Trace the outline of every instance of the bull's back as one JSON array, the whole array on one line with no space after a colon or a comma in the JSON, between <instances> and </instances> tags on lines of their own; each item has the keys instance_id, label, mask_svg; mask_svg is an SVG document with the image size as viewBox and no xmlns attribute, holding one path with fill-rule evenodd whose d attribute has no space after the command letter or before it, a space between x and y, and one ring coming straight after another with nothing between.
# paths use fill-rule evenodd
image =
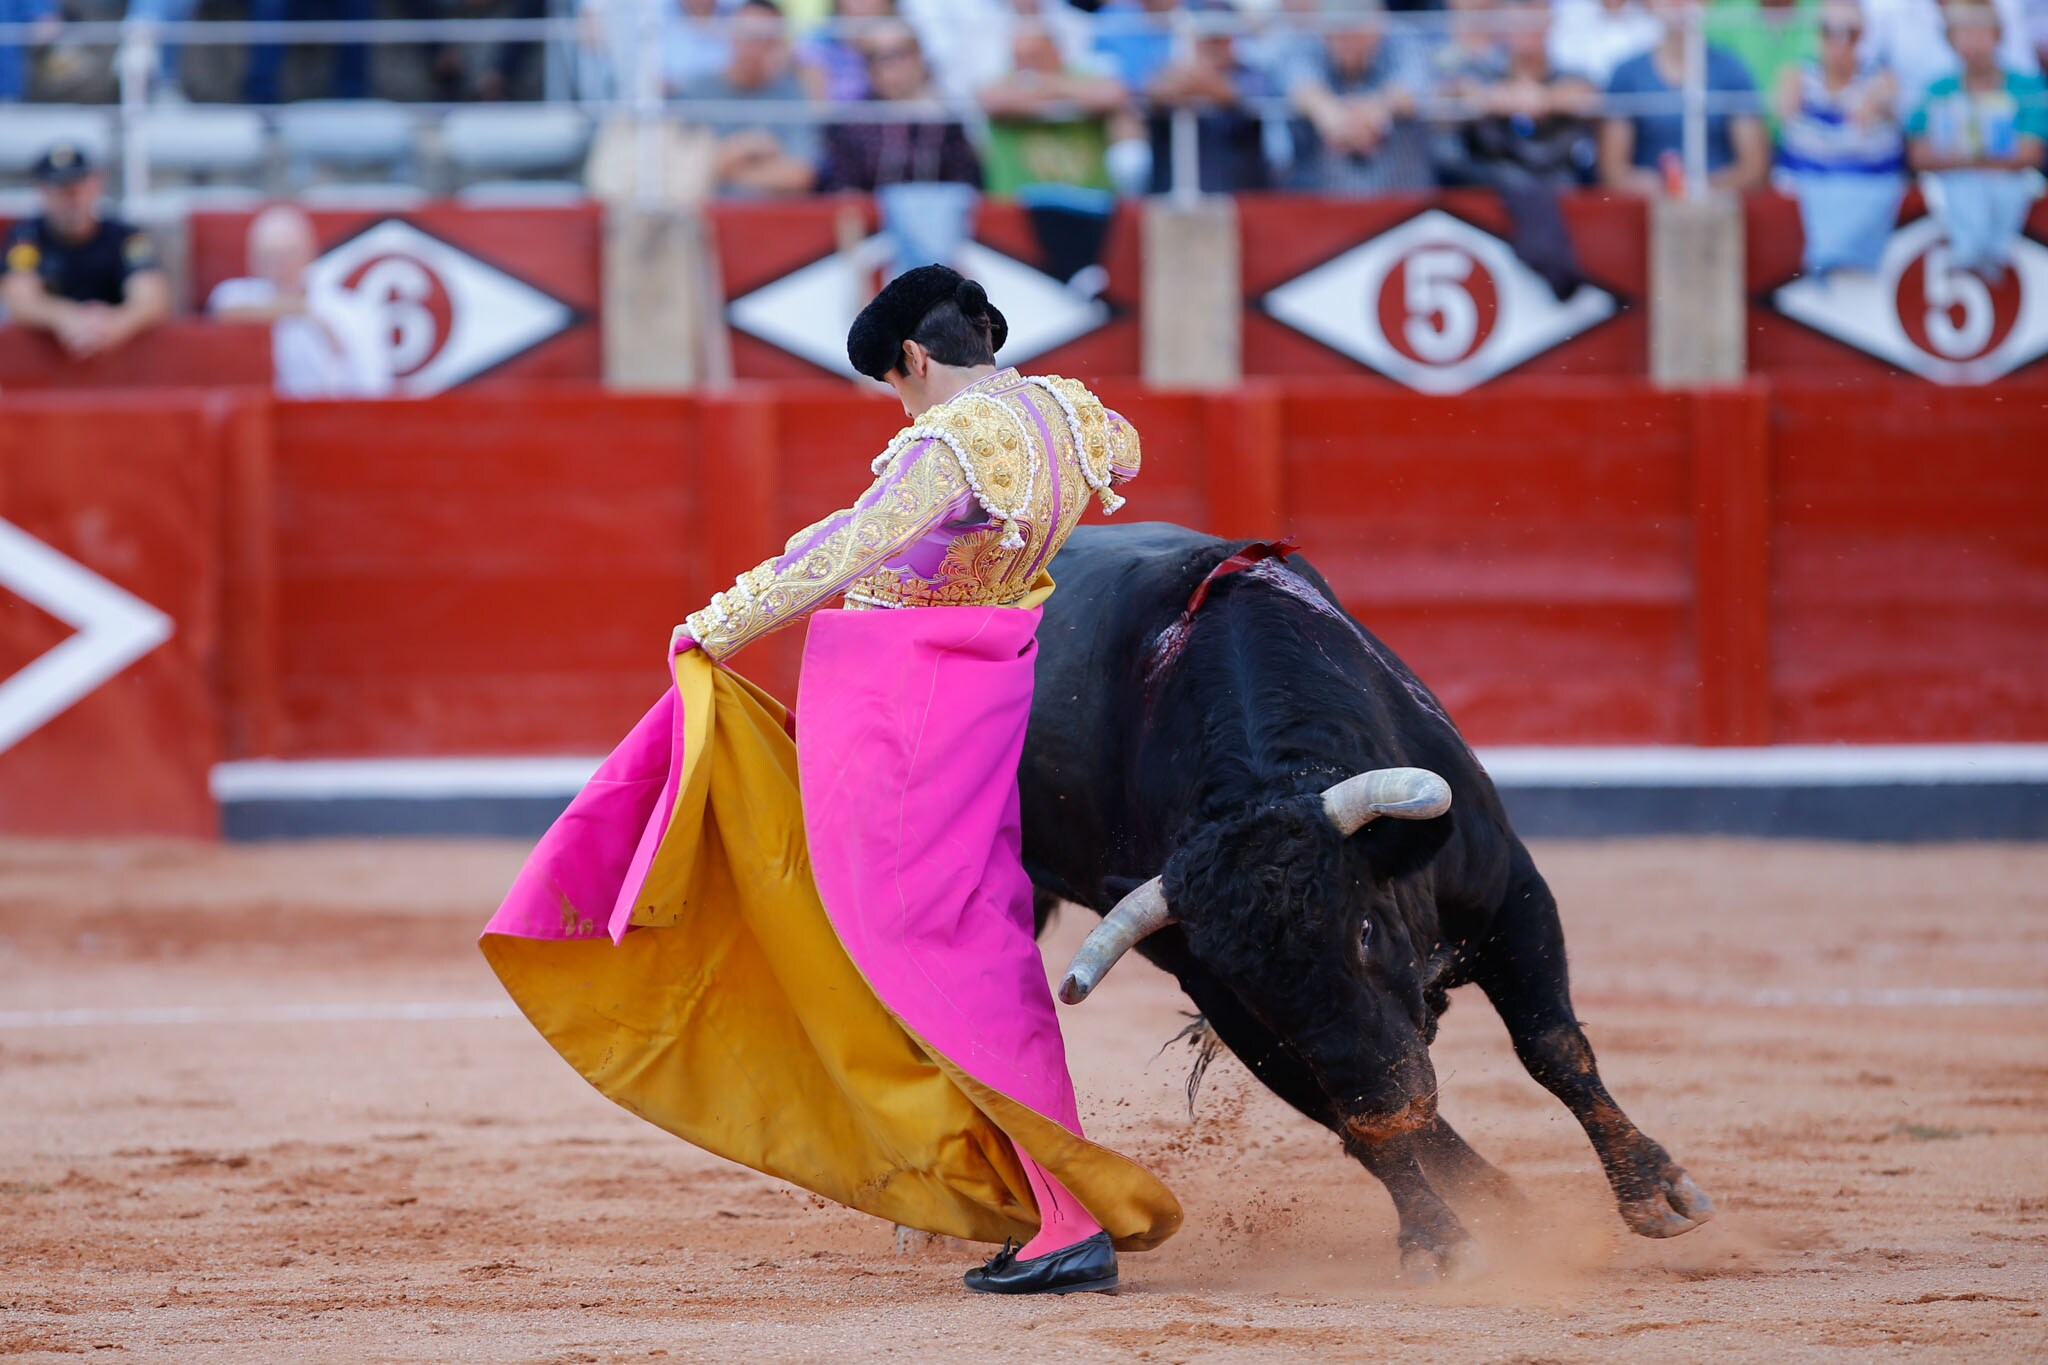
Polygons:
<instances>
[{"instance_id":1,"label":"bull's back","mask_svg":"<svg viewBox=\"0 0 2048 1365\"><path fill-rule=\"evenodd\" d=\"M1243 542L1231 542L1164 522L1076 528L1050 566L1057 588L1044 607L1029 733L1020 775L1026 860L1036 880L1084 903L1096 904L1101 877L1133 874L1129 814L1137 795L1130 785L1143 690L1143 665L1152 641L1185 607L1189 594L1219 559Z\"/></svg>"},{"instance_id":2,"label":"bull's back","mask_svg":"<svg viewBox=\"0 0 2048 1365\"><path fill-rule=\"evenodd\" d=\"M1047 603L1040 632L1036 692L1021 777L1026 859L1036 878L1070 898L1097 904L1095 884L1104 876L1151 875L1160 850L1145 848L1130 816L1151 797L1154 805L1184 793L1142 792L1141 728L1170 723L1181 689L1164 682L1148 715L1146 671L1154 645L1217 563L1249 542L1218 538L1166 522L1079 528L1051 564L1058 588ZM1237 629L1277 632L1270 648L1248 653L1334 670L1329 680L1296 675L1302 690L1326 683L1332 710L1357 713L1347 742L1358 768L1412 764L1442 772L1457 791L1463 836L1506 827L1496 792L1434 697L1387 647L1345 611L1314 566L1297 556L1288 567L1336 610L1319 617L1254 575L1224 581L1205 610L1237 621ZM1300 630L1325 631L1322 647L1301 654Z\"/></svg>"}]
</instances>

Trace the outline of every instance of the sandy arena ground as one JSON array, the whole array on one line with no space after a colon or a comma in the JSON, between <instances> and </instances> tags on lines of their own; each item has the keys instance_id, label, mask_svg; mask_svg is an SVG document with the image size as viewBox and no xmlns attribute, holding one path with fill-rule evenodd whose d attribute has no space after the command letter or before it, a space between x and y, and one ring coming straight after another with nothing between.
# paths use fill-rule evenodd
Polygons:
<instances>
[{"instance_id":1,"label":"sandy arena ground","mask_svg":"<svg viewBox=\"0 0 2048 1365\"><path fill-rule=\"evenodd\" d=\"M1416 1285L1399 1280L1389 1200L1326 1136L1220 1060L1189 1118L1183 1049L1154 1056L1182 1022L1173 984L1134 958L1097 999L1065 1015L1090 1130L1162 1171L1187 1205L1187 1228L1157 1253L1124 1258L1124 1293L1041 1302L968 1297L956 1279L978 1250L954 1244L898 1256L890 1228L688 1148L601 1100L507 1009L471 940L524 851L500 843L223 847L0 843L0 1355L52 1360L581 1362L732 1358L1366 1359L1399 1353L1432 1360L2028 1358L2048 1346L2048 846L1885 848L1706 842L1548 844L1537 851L1564 904L1579 1007L1617 1098L1721 1203L1716 1223L1668 1244L1626 1234L1580 1130L1520 1069L1483 998L1460 991L1436 1051L1447 1116L1520 1182L1535 1211L1516 1225L1478 1224L1492 1269L1470 1284ZM1071 912L1047 948L1062 965L1083 925Z\"/></svg>"}]
</instances>

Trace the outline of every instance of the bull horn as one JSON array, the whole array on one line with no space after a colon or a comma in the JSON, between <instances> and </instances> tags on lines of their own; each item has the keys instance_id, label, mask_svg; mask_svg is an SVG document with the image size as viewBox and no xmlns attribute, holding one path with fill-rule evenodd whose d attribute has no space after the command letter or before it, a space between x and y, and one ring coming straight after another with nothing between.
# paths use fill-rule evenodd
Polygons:
<instances>
[{"instance_id":1,"label":"bull horn","mask_svg":"<svg viewBox=\"0 0 2048 1365\"><path fill-rule=\"evenodd\" d=\"M1161 879L1156 877L1129 892L1090 934L1076 953L1060 986L1060 999L1071 1006L1084 1000L1118 960L1142 939L1171 923L1174 917L1166 899Z\"/></svg>"},{"instance_id":2,"label":"bull horn","mask_svg":"<svg viewBox=\"0 0 2048 1365\"><path fill-rule=\"evenodd\" d=\"M1452 801L1451 788L1442 777L1426 769L1403 767L1367 771L1329 788L1321 797L1327 817L1340 833L1347 837L1381 815L1410 820L1431 819L1448 811Z\"/></svg>"}]
</instances>

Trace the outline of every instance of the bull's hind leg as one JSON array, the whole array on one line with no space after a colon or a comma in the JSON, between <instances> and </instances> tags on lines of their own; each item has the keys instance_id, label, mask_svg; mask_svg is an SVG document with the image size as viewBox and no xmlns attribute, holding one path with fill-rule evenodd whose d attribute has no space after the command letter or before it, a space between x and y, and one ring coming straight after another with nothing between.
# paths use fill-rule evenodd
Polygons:
<instances>
[{"instance_id":1,"label":"bull's hind leg","mask_svg":"<svg viewBox=\"0 0 2048 1365\"><path fill-rule=\"evenodd\" d=\"M1370 1144L1349 1136L1332 1111L1328 1098L1310 1070L1271 1031L1242 1007L1236 996L1180 951L1168 950L1161 934L1148 944L1160 964L1179 978L1183 988L1221 1040L1258 1080L1305 1116L1339 1134L1348 1153L1383 1183L1396 1207L1403 1272L1413 1275L1454 1275L1478 1264L1473 1240L1424 1173L1412 1135Z\"/></svg>"},{"instance_id":2,"label":"bull's hind leg","mask_svg":"<svg viewBox=\"0 0 2048 1365\"><path fill-rule=\"evenodd\" d=\"M1563 935L1554 899L1534 868L1529 866L1499 917L1475 977L1502 1018L1524 1068L1568 1107L1587 1133L1615 1193L1623 1219L1639 1235L1668 1238L1690 1230L1714 1216L1712 1201L1660 1145L1637 1129L1607 1091L1599 1075L1594 1056L1570 1005Z\"/></svg>"}]
</instances>

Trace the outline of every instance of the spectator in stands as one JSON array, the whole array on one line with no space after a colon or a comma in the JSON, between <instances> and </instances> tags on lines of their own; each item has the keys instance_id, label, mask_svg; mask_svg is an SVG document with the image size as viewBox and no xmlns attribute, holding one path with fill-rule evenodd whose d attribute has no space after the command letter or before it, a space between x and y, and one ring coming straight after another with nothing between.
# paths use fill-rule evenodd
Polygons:
<instances>
[{"instance_id":1,"label":"spectator in stands","mask_svg":"<svg viewBox=\"0 0 2048 1365\"><path fill-rule=\"evenodd\" d=\"M1943 6L1939 0L1864 0L1865 36L1862 54L1868 64L1890 71L1899 84L1900 108L1907 113L1917 107L1936 78L1956 73L1959 59L1949 44ZM2001 23L2000 65L2020 74L2040 74L2041 68L2032 43L2028 40L2029 24L2025 8L2038 0L1992 0Z\"/></svg>"},{"instance_id":2,"label":"spectator in stands","mask_svg":"<svg viewBox=\"0 0 2048 1365\"><path fill-rule=\"evenodd\" d=\"M513 97L528 81L540 60L541 44L533 42L494 42L484 43L445 41L425 45L432 99L448 103L474 98L494 102ZM403 0L409 17L432 20L468 19L536 20L548 17L547 0ZM191 3L191 0L147 0L151 3Z\"/></svg>"},{"instance_id":3,"label":"spectator in stands","mask_svg":"<svg viewBox=\"0 0 2048 1365\"><path fill-rule=\"evenodd\" d=\"M1108 165L1112 121L1126 112L1129 94L1115 77L1070 69L1052 30L1044 21L1029 20L1012 27L1012 72L982 89L981 103L990 120L986 151L986 191L1016 198L1024 205L1052 274L1090 297L1107 283L1099 262L1115 200Z\"/></svg>"},{"instance_id":4,"label":"spectator in stands","mask_svg":"<svg viewBox=\"0 0 2048 1365\"><path fill-rule=\"evenodd\" d=\"M1787 73L1817 60L1819 53L1820 0L1709 0L1704 23L1706 40L1732 53L1743 64L1758 92L1778 92ZM1774 102L1763 111L1774 122L1777 113Z\"/></svg>"},{"instance_id":5,"label":"spectator in stands","mask_svg":"<svg viewBox=\"0 0 2048 1365\"><path fill-rule=\"evenodd\" d=\"M955 118L850 122L833 125L826 130L819 189L873 190L895 183L957 183L979 187L981 180L980 162L962 124ZM915 101L934 99L930 76L915 32L901 20L878 24L864 49L872 100Z\"/></svg>"},{"instance_id":6,"label":"spectator in stands","mask_svg":"<svg viewBox=\"0 0 2048 1365\"><path fill-rule=\"evenodd\" d=\"M943 97L962 100L976 98L983 87L1009 72L1012 29L1019 20L1042 23L1050 29L1067 65L1079 65L1087 56L1094 32L1090 20L1063 0L898 0L897 9L916 31L934 77L934 85Z\"/></svg>"},{"instance_id":7,"label":"spectator in stands","mask_svg":"<svg viewBox=\"0 0 2048 1365\"><path fill-rule=\"evenodd\" d=\"M189 22L195 17L198 0L129 0L126 17L137 26L153 30L159 25ZM153 76L155 91L167 93L174 97L182 97L180 73L181 45L173 41L158 39L156 43L157 64ZM0 14L4 14L10 0L0 0Z\"/></svg>"},{"instance_id":8,"label":"spectator in stands","mask_svg":"<svg viewBox=\"0 0 2048 1365\"><path fill-rule=\"evenodd\" d=\"M1944 226L1952 264L1994 280L2002 278L2031 205L2041 192L2044 148L2048 148L2048 95L2039 76L2008 71L2000 65L2001 25L1997 12L1987 4L1958 0L1947 11L1948 40L1962 63L1960 73L1937 79L1907 124L1910 165L1922 174L1928 206Z\"/></svg>"},{"instance_id":9,"label":"spectator in stands","mask_svg":"<svg viewBox=\"0 0 2048 1365\"><path fill-rule=\"evenodd\" d=\"M1585 279L1562 214L1558 195L1592 180L1596 167L1595 119L1600 93L1585 77L1556 71L1546 47L1548 7L1543 0L1510 0L1500 12L1520 22L1503 33L1506 70L1496 77L1489 55L1476 54L1473 68L1459 84L1464 116L1440 145L1440 175L1448 183L1490 188L1501 197L1513 223L1512 244L1518 256L1547 281L1558 298L1569 298Z\"/></svg>"},{"instance_id":10,"label":"spectator in stands","mask_svg":"<svg viewBox=\"0 0 2048 1365\"><path fill-rule=\"evenodd\" d=\"M1779 180L1798 202L1804 235L1803 268L1808 275L1824 278L1838 271L1875 272L1894 225L1905 186L1903 133L1895 111L1895 84L1889 73L1870 69L1857 55L1863 27L1862 14L1854 0L1828 0L1820 16L1820 56L1781 73L1775 101L1781 133Z\"/></svg>"},{"instance_id":11,"label":"spectator in stands","mask_svg":"<svg viewBox=\"0 0 2048 1365\"><path fill-rule=\"evenodd\" d=\"M896 16L895 0L833 0L830 23L825 30L808 38L798 51L799 72L812 99L851 102L869 97L866 63L860 46L864 40L866 21Z\"/></svg>"},{"instance_id":12,"label":"spectator in stands","mask_svg":"<svg viewBox=\"0 0 2048 1365\"><path fill-rule=\"evenodd\" d=\"M1213 26L1196 32L1189 57L1167 60L1140 89L1148 106L1147 135L1151 150L1151 189L1158 194L1174 188L1174 131L1177 111L1193 113L1198 184L1202 193L1231 193L1267 189L1272 183L1261 118L1246 102L1279 95L1279 87L1269 74L1239 56L1236 37ZM1195 0L1187 7L1196 15L1227 16L1236 12L1226 0Z\"/></svg>"},{"instance_id":13,"label":"spectator in stands","mask_svg":"<svg viewBox=\"0 0 2048 1365\"><path fill-rule=\"evenodd\" d=\"M714 158L715 185L723 193L750 195L807 192L816 183L819 140L812 124L778 117L763 126L716 113L707 123L719 137ZM681 100L802 102L807 94L794 69L786 22L775 0L744 0L730 15L728 62L723 71L695 79L675 92Z\"/></svg>"},{"instance_id":14,"label":"spectator in stands","mask_svg":"<svg viewBox=\"0 0 2048 1365\"><path fill-rule=\"evenodd\" d=\"M725 19L732 7L730 0L661 0L665 7L662 28L662 76L667 90L677 91L701 79L718 75L730 62L730 45ZM633 25L636 5L630 0L606 0L607 4L617 3L620 23ZM633 88L630 73L621 80L626 89Z\"/></svg>"},{"instance_id":15,"label":"spectator in stands","mask_svg":"<svg viewBox=\"0 0 2048 1365\"><path fill-rule=\"evenodd\" d=\"M826 129L818 186L827 190L863 190L875 192L884 236L890 244L889 275L928 263L950 264L968 236L982 178L981 164L958 118L912 118L836 124ZM900 20L878 24L865 46L872 99L884 101L928 101L936 96L915 30Z\"/></svg>"},{"instance_id":16,"label":"spectator in stands","mask_svg":"<svg viewBox=\"0 0 2048 1365\"><path fill-rule=\"evenodd\" d=\"M1649 51L1663 34L1664 24L1636 0L1557 0L1549 42L1551 61L1559 71L1583 76L1599 88L1605 89L1617 68L1624 62Z\"/></svg>"},{"instance_id":17,"label":"spectator in stands","mask_svg":"<svg viewBox=\"0 0 2048 1365\"><path fill-rule=\"evenodd\" d=\"M0 102L17 101L26 98L31 72L30 51L33 46L45 45L55 38L61 27L60 7L56 0L0 0L0 24L30 25L33 31L23 39L0 41Z\"/></svg>"},{"instance_id":18,"label":"spectator in stands","mask_svg":"<svg viewBox=\"0 0 2048 1365\"><path fill-rule=\"evenodd\" d=\"M1416 116L1419 101L1429 90L1429 57L1408 32L1387 32L1379 0L1327 0L1326 13L1359 15L1358 22L1330 30L1306 64L1288 75L1285 89L1290 102L1303 116L1305 150L1297 160L1295 183L1300 188L1367 194L1427 189L1434 184L1427 132Z\"/></svg>"},{"instance_id":19,"label":"spectator in stands","mask_svg":"<svg viewBox=\"0 0 2048 1365\"><path fill-rule=\"evenodd\" d=\"M1098 11L1094 49L1128 91L1148 92L1154 81L1173 61L1175 40L1173 30L1174 16L1182 10L1181 0L1108 0Z\"/></svg>"},{"instance_id":20,"label":"spectator in stands","mask_svg":"<svg viewBox=\"0 0 2048 1365\"><path fill-rule=\"evenodd\" d=\"M1430 47L1430 81L1432 90L1440 96L1455 99L1506 78L1508 63L1507 48L1502 32L1493 21L1500 12L1492 0L1450 0L1448 22L1442 35ZM1515 11L1522 21L1529 21L1535 12L1525 8ZM1543 31L1547 40L1548 26Z\"/></svg>"},{"instance_id":21,"label":"spectator in stands","mask_svg":"<svg viewBox=\"0 0 2048 1365\"><path fill-rule=\"evenodd\" d=\"M328 21L364 22L374 18L372 0L250 0L249 19L258 23ZM369 48L363 43L324 45L333 51L331 94L340 99L362 99L369 94ZM245 99L250 104L276 104L285 47L274 42L251 46L246 80Z\"/></svg>"},{"instance_id":22,"label":"spectator in stands","mask_svg":"<svg viewBox=\"0 0 2048 1365\"><path fill-rule=\"evenodd\" d=\"M272 327L274 386L280 396L298 398L374 397L388 395L392 386L388 352L380 345L373 322L343 296L310 296L305 275L319 252L310 218L295 206L274 205L252 218L247 239L248 276L221 281L206 304L209 315L224 321L269 323Z\"/></svg>"},{"instance_id":23,"label":"spectator in stands","mask_svg":"<svg viewBox=\"0 0 2048 1365\"><path fill-rule=\"evenodd\" d=\"M1688 0L1656 0L1656 11L1666 25L1656 47L1617 66L1607 87L1609 97L1647 106L1606 118L1600 137L1601 180L1612 188L1651 196L1682 188L1684 124L1680 101L1684 67L1683 11ZM1748 107L1734 112L1710 106L1705 119L1707 172L1712 186L1740 193L1762 186L1769 170L1769 140L1759 114ZM1737 97L1744 105L1754 102L1755 88L1746 69L1734 55L1710 42L1704 55L1707 92Z\"/></svg>"},{"instance_id":24,"label":"spectator in stands","mask_svg":"<svg viewBox=\"0 0 2048 1365\"><path fill-rule=\"evenodd\" d=\"M150 235L126 223L98 213L106 182L83 147L61 142L44 152L34 168L44 212L16 224L6 239L0 296L11 322L49 332L70 355L81 358L115 350L163 320L170 312L170 285Z\"/></svg>"}]
</instances>

